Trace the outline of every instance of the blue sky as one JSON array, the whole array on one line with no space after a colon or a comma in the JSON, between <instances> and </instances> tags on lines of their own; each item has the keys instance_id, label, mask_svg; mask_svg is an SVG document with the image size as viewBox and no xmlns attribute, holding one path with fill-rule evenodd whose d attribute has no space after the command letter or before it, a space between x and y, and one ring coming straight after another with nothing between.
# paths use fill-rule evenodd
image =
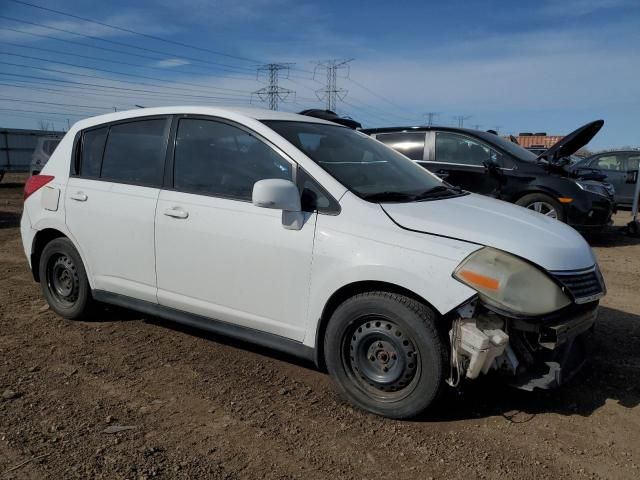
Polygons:
<instances>
[{"instance_id":1,"label":"blue sky","mask_svg":"<svg viewBox=\"0 0 640 480\"><path fill-rule=\"evenodd\" d=\"M44 120L59 129L82 117L137 105L210 104L267 106L251 93L265 86L263 77L256 78L256 66L268 62L294 62L288 74L282 72L281 86L296 92L281 103L281 109L290 111L323 106L314 91L323 87L324 73L315 64L326 59L353 59L348 70L342 70L337 84L347 92L337 109L369 126L423 123L425 112L439 112L436 123L453 125L453 116L464 115L466 126L478 125L483 129L500 127L501 132L540 131L561 135L592 119L603 118L606 125L589 147L598 149L640 144L640 0L577 0L524 2L502 1L404 1L208 0L155 0L92 2L72 0L28 0L34 4L199 48L188 48L5 0L0 3L0 102L0 127L35 128ZM90 40L68 32L93 36Z\"/></svg>"}]
</instances>

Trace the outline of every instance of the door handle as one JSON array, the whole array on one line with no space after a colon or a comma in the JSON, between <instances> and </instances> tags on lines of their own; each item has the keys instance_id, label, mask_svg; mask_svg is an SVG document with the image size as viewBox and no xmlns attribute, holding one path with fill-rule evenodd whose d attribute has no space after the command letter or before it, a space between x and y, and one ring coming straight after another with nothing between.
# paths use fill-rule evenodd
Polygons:
<instances>
[{"instance_id":1,"label":"door handle","mask_svg":"<svg viewBox=\"0 0 640 480\"><path fill-rule=\"evenodd\" d=\"M70 198L73 200L83 202L87 201L88 197L86 194L80 191L70 195Z\"/></svg>"},{"instance_id":2,"label":"door handle","mask_svg":"<svg viewBox=\"0 0 640 480\"><path fill-rule=\"evenodd\" d=\"M185 219L189 216L188 212L178 207L174 207L165 210L164 215L175 218L180 219Z\"/></svg>"}]
</instances>

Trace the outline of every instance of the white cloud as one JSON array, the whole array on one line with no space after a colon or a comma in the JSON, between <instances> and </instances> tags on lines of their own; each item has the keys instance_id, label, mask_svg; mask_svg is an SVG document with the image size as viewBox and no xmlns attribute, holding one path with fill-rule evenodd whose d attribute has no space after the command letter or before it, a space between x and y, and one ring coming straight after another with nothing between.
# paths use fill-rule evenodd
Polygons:
<instances>
[{"instance_id":1,"label":"white cloud","mask_svg":"<svg viewBox=\"0 0 640 480\"><path fill-rule=\"evenodd\" d=\"M187 60L179 58L169 58L171 59L166 59L155 62L153 65L154 66L162 68L172 68L191 64L191 62Z\"/></svg>"}]
</instances>

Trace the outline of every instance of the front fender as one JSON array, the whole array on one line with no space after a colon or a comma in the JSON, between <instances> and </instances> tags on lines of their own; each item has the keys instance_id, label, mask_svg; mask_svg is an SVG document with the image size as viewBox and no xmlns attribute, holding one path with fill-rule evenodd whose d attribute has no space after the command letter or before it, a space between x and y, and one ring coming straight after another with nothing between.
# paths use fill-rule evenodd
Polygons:
<instances>
[{"instance_id":1,"label":"front fender","mask_svg":"<svg viewBox=\"0 0 640 480\"><path fill-rule=\"evenodd\" d=\"M462 260L481 246L477 245L399 229L383 240L379 235L357 236L342 230L328 229L327 224L338 222L338 217L319 217L313 259L305 340L304 344L314 347L316 338L315 334L325 307L335 292L348 285L360 282L381 282L393 285L409 291L423 299L442 316L474 296L476 292L453 278L452 273Z\"/></svg>"}]
</instances>

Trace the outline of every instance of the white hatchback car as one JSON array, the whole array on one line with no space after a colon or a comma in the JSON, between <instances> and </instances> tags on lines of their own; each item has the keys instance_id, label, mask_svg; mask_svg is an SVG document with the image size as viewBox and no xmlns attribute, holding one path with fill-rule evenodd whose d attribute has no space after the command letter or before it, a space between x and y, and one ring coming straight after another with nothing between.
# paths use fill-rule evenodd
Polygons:
<instances>
[{"instance_id":1,"label":"white hatchback car","mask_svg":"<svg viewBox=\"0 0 640 480\"><path fill-rule=\"evenodd\" d=\"M95 302L115 304L231 336L313 360L328 371L345 397L363 409L393 418L413 417L430 405L445 387L495 371L523 389L548 388L564 382L584 362L583 336L592 329L605 288L592 251L580 235L564 224L523 208L453 188L407 158L364 134L320 119L274 111L188 107L169 107L120 112L84 120L72 126L40 174L27 181L21 230L26 256L52 310L65 317L90 319Z\"/></svg>"}]
</instances>

